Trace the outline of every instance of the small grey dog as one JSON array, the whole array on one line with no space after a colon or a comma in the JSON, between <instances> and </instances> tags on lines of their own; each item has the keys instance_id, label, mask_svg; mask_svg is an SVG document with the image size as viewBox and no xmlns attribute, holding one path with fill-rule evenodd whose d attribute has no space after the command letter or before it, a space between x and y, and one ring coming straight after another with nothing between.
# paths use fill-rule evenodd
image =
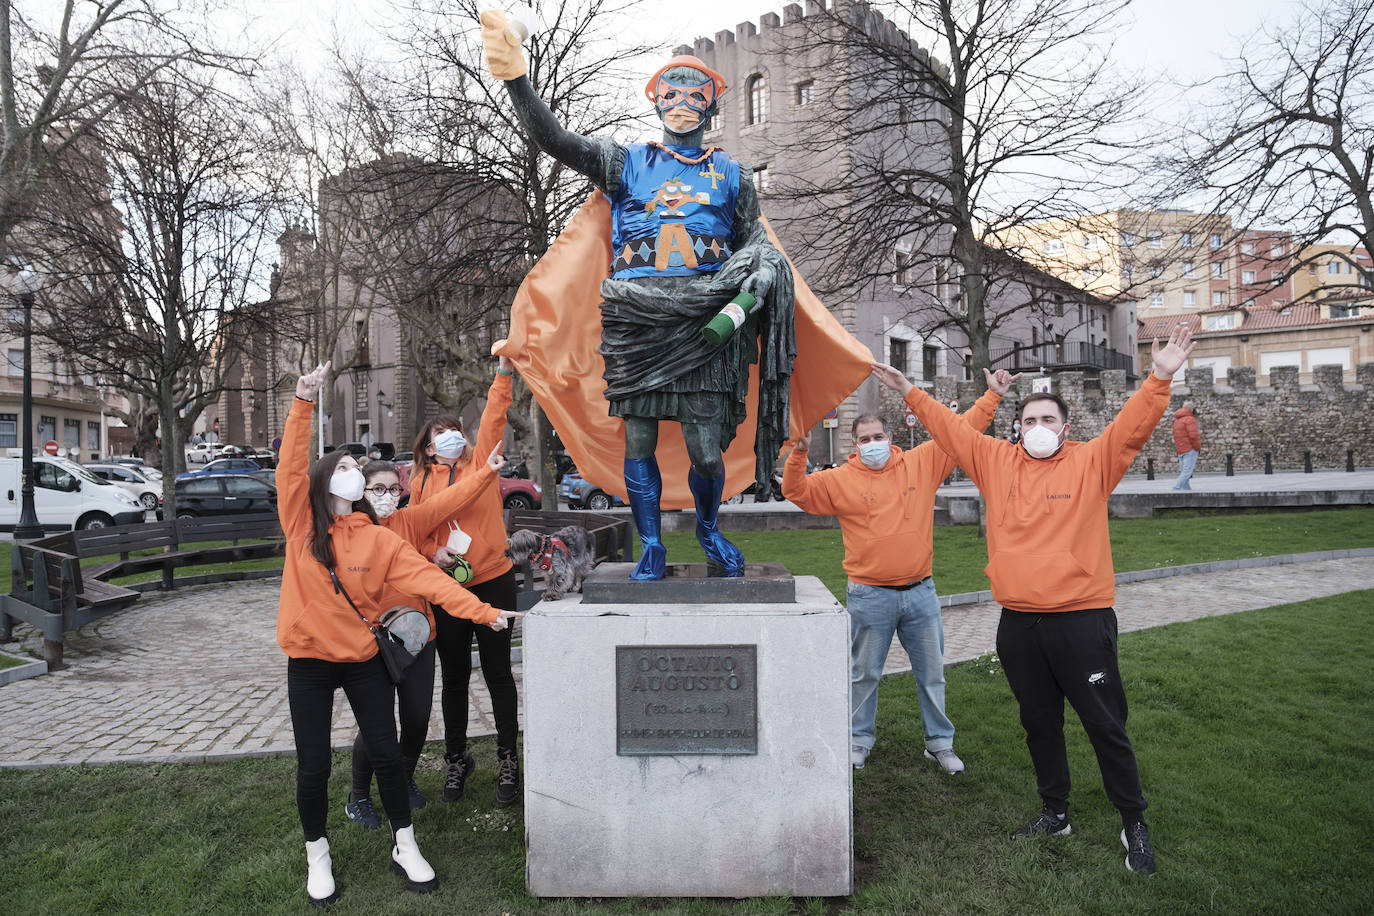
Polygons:
<instances>
[{"instance_id":1,"label":"small grey dog","mask_svg":"<svg viewBox=\"0 0 1374 916\"><path fill-rule=\"evenodd\" d=\"M594 544L592 536L583 528L569 524L550 535L523 529L511 532L505 556L518 565L528 560L532 568L544 570L546 586L543 596L544 600L559 600L568 592L580 592L583 580L594 568L593 552Z\"/></svg>"}]
</instances>

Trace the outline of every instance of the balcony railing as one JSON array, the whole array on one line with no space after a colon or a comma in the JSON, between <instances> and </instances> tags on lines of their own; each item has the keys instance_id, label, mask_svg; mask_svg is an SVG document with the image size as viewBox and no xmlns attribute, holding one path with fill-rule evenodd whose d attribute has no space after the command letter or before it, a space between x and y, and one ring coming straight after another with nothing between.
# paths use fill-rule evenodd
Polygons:
<instances>
[{"instance_id":1,"label":"balcony railing","mask_svg":"<svg viewBox=\"0 0 1374 916\"><path fill-rule=\"evenodd\" d=\"M1050 342L1031 345L1018 345L1008 348L992 348L990 352L991 365L994 369L1003 368L1013 371L1036 371L1041 367L1050 370L1061 370L1100 371L1110 369L1124 369L1130 376L1135 374L1135 357L1103 346L1080 341L1067 341L1063 343Z\"/></svg>"}]
</instances>

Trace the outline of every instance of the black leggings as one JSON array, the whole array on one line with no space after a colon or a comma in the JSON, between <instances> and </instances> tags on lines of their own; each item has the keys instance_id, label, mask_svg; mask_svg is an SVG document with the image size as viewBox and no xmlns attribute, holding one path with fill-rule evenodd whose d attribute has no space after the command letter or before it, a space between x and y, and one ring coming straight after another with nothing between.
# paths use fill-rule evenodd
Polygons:
<instances>
[{"instance_id":1,"label":"black leggings","mask_svg":"<svg viewBox=\"0 0 1374 916\"><path fill-rule=\"evenodd\" d=\"M406 778L413 777L416 764L422 752L427 735L431 713L435 672L436 644L432 639L416 657L401 684L396 686L396 695L399 702L400 748ZM355 797L369 797L374 771L363 734L359 732L354 743L352 778L352 790Z\"/></svg>"},{"instance_id":2,"label":"black leggings","mask_svg":"<svg viewBox=\"0 0 1374 916\"><path fill-rule=\"evenodd\" d=\"M471 644L475 634L484 679L490 695L497 732L498 747L515 749L518 729L516 684L511 669L511 649L512 627L495 632L484 624L451 616L435 605L438 655L443 672L441 700L447 755L457 755L465 752L468 717L468 687L471 671ZM469 589L474 597L501 610L514 610L516 602L515 574L513 568L496 578L474 585Z\"/></svg>"},{"instance_id":3,"label":"black leggings","mask_svg":"<svg viewBox=\"0 0 1374 916\"><path fill-rule=\"evenodd\" d=\"M327 786L331 768L330 732L335 689L343 687L376 770L381 799L393 831L411 826L410 808L393 713L394 692L381 657L376 656L364 662L332 662L310 658L289 658L287 670L288 696L297 753L297 807L307 843L325 836L328 805Z\"/></svg>"}]
</instances>

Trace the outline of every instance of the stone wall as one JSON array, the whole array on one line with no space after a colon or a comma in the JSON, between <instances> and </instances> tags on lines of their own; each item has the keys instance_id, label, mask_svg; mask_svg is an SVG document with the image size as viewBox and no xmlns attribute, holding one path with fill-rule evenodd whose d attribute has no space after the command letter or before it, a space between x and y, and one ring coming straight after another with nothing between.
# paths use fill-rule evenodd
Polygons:
<instances>
[{"instance_id":1,"label":"stone wall","mask_svg":"<svg viewBox=\"0 0 1374 916\"><path fill-rule=\"evenodd\" d=\"M1131 473L1145 473L1147 458L1154 458L1157 475L1166 476L1177 473L1177 457L1172 438L1173 412L1187 399L1196 402L1202 446L1198 471L1225 471L1227 454L1233 454L1236 471L1263 470L1266 452L1272 455L1273 470L1303 469L1305 451L1311 451L1314 468L1345 468L1348 449L1353 449L1356 466L1374 466L1374 362L1358 365L1355 385L1343 386L1341 366L1316 366L1312 385L1299 385L1297 367L1274 367L1269 387L1257 387L1252 367L1231 368L1223 384L1214 380L1211 368L1186 370L1184 383L1173 387L1170 404L1153 435L1132 466ZM1085 378L1083 372L1052 372L1053 391L1069 404L1072 437L1083 441L1099 435L1135 389L1122 371L1106 371L1097 379ZM1002 438L1009 434L1017 402L1031 391L1030 376L1020 378L1000 407L989 432ZM931 393L944 403L956 397L965 410L979 394L974 383L938 378ZM905 404L884 388L881 410L892 426L895 443L907 448L910 440L904 424ZM849 445L848 428L837 430L837 451ZM918 443L930 438L918 424L914 437Z\"/></svg>"}]
</instances>

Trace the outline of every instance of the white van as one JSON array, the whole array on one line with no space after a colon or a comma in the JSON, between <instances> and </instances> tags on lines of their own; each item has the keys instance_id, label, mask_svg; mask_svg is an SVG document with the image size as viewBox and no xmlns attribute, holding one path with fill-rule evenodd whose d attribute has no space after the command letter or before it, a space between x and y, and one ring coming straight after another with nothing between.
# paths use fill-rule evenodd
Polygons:
<instances>
[{"instance_id":1,"label":"white van","mask_svg":"<svg viewBox=\"0 0 1374 916\"><path fill-rule=\"evenodd\" d=\"M145 518L144 509L130 492L95 476L74 462L46 456L37 456L33 459L34 481L34 505L39 522L46 531L96 528L116 525L141 523ZM12 531L19 520L21 509L22 457L0 457L0 527L0 531Z\"/></svg>"}]
</instances>

